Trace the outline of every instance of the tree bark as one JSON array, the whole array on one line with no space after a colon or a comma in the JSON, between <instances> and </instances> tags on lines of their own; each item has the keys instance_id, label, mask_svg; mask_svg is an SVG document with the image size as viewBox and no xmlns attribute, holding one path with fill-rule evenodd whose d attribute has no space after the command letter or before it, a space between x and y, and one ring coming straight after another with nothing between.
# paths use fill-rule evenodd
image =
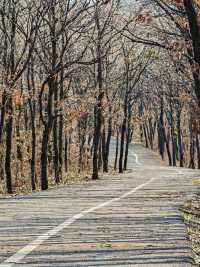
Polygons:
<instances>
[{"instance_id":1,"label":"tree bark","mask_svg":"<svg viewBox=\"0 0 200 267\"><path fill-rule=\"evenodd\" d=\"M161 97L160 112L159 124L158 128L159 132L158 130L159 140L159 148L160 154L163 160L164 160L165 144L165 134L164 117L164 102L163 97Z\"/></svg>"},{"instance_id":2,"label":"tree bark","mask_svg":"<svg viewBox=\"0 0 200 267\"><path fill-rule=\"evenodd\" d=\"M12 182L11 162L12 148L12 142L13 124L12 104L12 100L13 99L9 98L9 105L8 118L6 124L6 150L5 165L6 183L7 194L8 193L10 194L13 193Z\"/></svg>"},{"instance_id":3,"label":"tree bark","mask_svg":"<svg viewBox=\"0 0 200 267\"><path fill-rule=\"evenodd\" d=\"M194 137L193 128L192 123L193 123L191 119L189 128L190 134L190 159L189 168L195 169L195 152Z\"/></svg>"},{"instance_id":4,"label":"tree bark","mask_svg":"<svg viewBox=\"0 0 200 267\"><path fill-rule=\"evenodd\" d=\"M119 147L119 130L117 127L116 145L115 155L114 170L118 169L117 168L118 157Z\"/></svg>"},{"instance_id":5,"label":"tree bark","mask_svg":"<svg viewBox=\"0 0 200 267\"><path fill-rule=\"evenodd\" d=\"M126 130L126 118L124 117L121 129L121 136L120 149L119 164L119 173L123 173L123 165L124 149L125 138Z\"/></svg>"},{"instance_id":6,"label":"tree bark","mask_svg":"<svg viewBox=\"0 0 200 267\"><path fill-rule=\"evenodd\" d=\"M178 141L179 155L180 167L183 167L184 165L184 159L183 146L182 142L181 127L181 111L179 110L177 110L177 129Z\"/></svg>"},{"instance_id":7,"label":"tree bark","mask_svg":"<svg viewBox=\"0 0 200 267\"><path fill-rule=\"evenodd\" d=\"M105 161L104 172L108 172L108 168L109 156L110 144L112 133L112 108L110 104L109 111L108 127L108 131L106 143L105 159Z\"/></svg>"},{"instance_id":8,"label":"tree bark","mask_svg":"<svg viewBox=\"0 0 200 267\"><path fill-rule=\"evenodd\" d=\"M66 135L65 138L65 151L64 155L65 169L66 174L68 171L68 139Z\"/></svg>"},{"instance_id":9,"label":"tree bark","mask_svg":"<svg viewBox=\"0 0 200 267\"><path fill-rule=\"evenodd\" d=\"M31 89L33 94L33 99L30 99L29 97L29 104L31 120L31 132L32 138L31 143L31 149L32 153L31 158L31 186L33 191L36 190L36 173L35 169L36 159L36 138L35 119L36 108L35 97L35 91L34 72L34 67L33 58L31 61L31 65L32 66L28 67L27 78L28 89L31 93ZM31 79L31 84L30 82Z\"/></svg>"},{"instance_id":10,"label":"tree bark","mask_svg":"<svg viewBox=\"0 0 200 267\"><path fill-rule=\"evenodd\" d=\"M127 126L126 141L125 153L124 160L124 170L127 170L128 159L129 147L131 136L131 128L130 130L131 124L131 106L129 103L128 108L128 115Z\"/></svg>"},{"instance_id":11,"label":"tree bark","mask_svg":"<svg viewBox=\"0 0 200 267\"><path fill-rule=\"evenodd\" d=\"M93 170L92 179L94 179L94 180L99 178L98 175L98 154L100 138L101 134L102 118L101 110L102 106L102 100L104 95L102 92L98 97L97 102L94 109L94 128L93 145Z\"/></svg>"}]
</instances>

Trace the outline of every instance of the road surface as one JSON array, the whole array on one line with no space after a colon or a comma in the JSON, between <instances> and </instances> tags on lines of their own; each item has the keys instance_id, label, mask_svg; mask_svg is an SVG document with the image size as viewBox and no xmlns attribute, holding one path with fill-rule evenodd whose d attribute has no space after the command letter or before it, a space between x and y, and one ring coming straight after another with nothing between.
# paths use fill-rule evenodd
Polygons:
<instances>
[{"instance_id":1,"label":"road surface","mask_svg":"<svg viewBox=\"0 0 200 267\"><path fill-rule=\"evenodd\" d=\"M179 209L180 205L196 191L195 183L200 172L193 170L167 167L161 162L156 154L144 148L140 144L131 145L129 160L129 170L126 174L113 176L106 176L97 181L93 181L83 184L72 185L43 192L36 193L25 196L20 196L9 199L0 199L0 266L6 267L17 266L62 267L105 266L171 266L193 266L192 255L186 235L186 230L180 216ZM114 156L114 145L110 153Z\"/></svg>"}]
</instances>

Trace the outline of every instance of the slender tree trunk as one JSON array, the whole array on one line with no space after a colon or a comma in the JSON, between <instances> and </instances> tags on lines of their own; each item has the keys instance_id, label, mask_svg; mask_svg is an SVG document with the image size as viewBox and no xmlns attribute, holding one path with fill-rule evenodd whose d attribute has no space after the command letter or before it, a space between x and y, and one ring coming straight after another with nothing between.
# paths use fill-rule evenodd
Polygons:
<instances>
[{"instance_id":1,"label":"slender tree trunk","mask_svg":"<svg viewBox=\"0 0 200 267\"><path fill-rule=\"evenodd\" d=\"M165 146L165 134L164 117L164 101L162 96L161 99L160 113L159 124L159 132L158 130L159 138L159 148L160 154L163 160L164 160Z\"/></svg>"},{"instance_id":2,"label":"slender tree trunk","mask_svg":"<svg viewBox=\"0 0 200 267\"><path fill-rule=\"evenodd\" d=\"M117 127L117 131L116 144L116 148L115 155L114 170L118 169L117 168L118 157L119 147L119 130Z\"/></svg>"},{"instance_id":3,"label":"slender tree trunk","mask_svg":"<svg viewBox=\"0 0 200 267\"><path fill-rule=\"evenodd\" d=\"M71 162L71 150L72 138L70 134L68 141L68 170L70 168Z\"/></svg>"},{"instance_id":4,"label":"slender tree trunk","mask_svg":"<svg viewBox=\"0 0 200 267\"><path fill-rule=\"evenodd\" d=\"M99 154L98 161L98 170L101 170L102 164L102 137L100 137L99 144L99 149L98 156Z\"/></svg>"},{"instance_id":5,"label":"slender tree trunk","mask_svg":"<svg viewBox=\"0 0 200 267\"><path fill-rule=\"evenodd\" d=\"M35 122L34 115L32 115L31 123L32 127L31 126L32 130L32 148L31 165L31 184L33 192L35 189L36 191L36 174L35 170L36 156L35 150L36 146L36 139L35 126Z\"/></svg>"},{"instance_id":6,"label":"slender tree trunk","mask_svg":"<svg viewBox=\"0 0 200 267\"><path fill-rule=\"evenodd\" d=\"M112 133L112 108L110 104L109 111L108 127L107 141L106 139L106 146L105 161L104 171L107 172L108 172L108 168L109 156L110 144Z\"/></svg>"},{"instance_id":7,"label":"slender tree trunk","mask_svg":"<svg viewBox=\"0 0 200 267\"><path fill-rule=\"evenodd\" d=\"M153 127L152 119L151 117L148 121L149 129L149 140L152 151L154 147L154 142L155 128L155 124Z\"/></svg>"},{"instance_id":8,"label":"slender tree trunk","mask_svg":"<svg viewBox=\"0 0 200 267\"><path fill-rule=\"evenodd\" d=\"M2 143L3 131L5 119L5 109L6 101L7 97L6 99L6 94L4 93L3 92L2 99L1 113L0 120L0 144Z\"/></svg>"},{"instance_id":9,"label":"slender tree trunk","mask_svg":"<svg viewBox=\"0 0 200 267\"><path fill-rule=\"evenodd\" d=\"M97 98L97 102L94 109L94 126L93 147L93 168L92 179L95 179L94 180L99 178L98 173L98 158L99 144L101 135L102 119L102 101L104 96L103 87L103 71L102 52L102 48L101 44L102 36L102 31L100 22L99 18L98 1L97 3L95 15L95 21L97 29L97 44L96 48L97 52L97 81L99 92L99 94Z\"/></svg>"},{"instance_id":10,"label":"slender tree trunk","mask_svg":"<svg viewBox=\"0 0 200 267\"><path fill-rule=\"evenodd\" d=\"M173 111L172 100L172 95L170 98L170 112L171 126L171 130L172 146L172 158L173 166L176 166L176 160L177 152L176 147L177 149L176 140L175 134L174 121Z\"/></svg>"},{"instance_id":11,"label":"slender tree trunk","mask_svg":"<svg viewBox=\"0 0 200 267\"><path fill-rule=\"evenodd\" d=\"M80 136L80 140L79 151L79 161L78 166L79 164L78 169L79 174L83 169L83 152L84 148L85 140L84 136Z\"/></svg>"},{"instance_id":12,"label":"slender tree trunk","mask_svg":"<svg viewBox=\"0 0 200 267\"><path fill-rule=\"evenodd\" d=\"M13 123L12 100L10 97L9 101L9 105L8 118L6 124L6 150L5 165L6 183L6 185L7 193L11 194L12 192L13 194L12 181L11 162L12 148L12 141Z\"/></svg>"},{"instance_id":13,"label":"slender tree trunk","mask_svg":"<svg viewBox=\"0 0 200 267\"><path fill-rule=\"evenodd\" d=\"M53 127L53 148L54 154L53 152L54 162L55 180L58 184L59 179L58 174L59 176L58 165L58 156L57 137L58 139L57 132L57 105L56 101L57 97L57 77L54 75L52 75L48 82L49 89L47 103L47 117L43 133L42 141L41 156L41 186L42 190L48 189L48 181L47 158L47 153L50 136ZM57 24L56 11L55 5L56 5L55 1L53 0L51 4L51 8L49 14L51 22L51 27L49 24L49 32L51 40L50 45L51 59L50 57L51 63L51 70L53 74L56 66L57 58L57 45L56 28ZM55 101L55 113L53 116L53 98Z\"/></svg>"},{"instance_id":14,"label":"slender tree trunk","mask_svg":"<svg viewBox=\"0 0 200 267\"><path fill-rule=\"evenodd\" d=\"M127 79L127 83L126 87L127 86L124 102L124 112L123 116L124 116L121 128L121 138L120 147L119 164L119 173L123 173L123 165L124 149L125 137L127 129L127 117L128 101L128 76Z\"/></svg>"},{"instance_id":15,"label":"slender tree trunk","mask_svg":"<svg viewBox=\"0 0 200 267\"><path fill-rule=\"evenodd\" d=\"M7 96L5 90L4 90L2 94L2 102L1 107L0 124L0 145L2 144L3 132L4 125L5 121L5 111ZM3 65L6 69L7 66L8 57L7 59L8 52L8 37L5 33L4 39L5 37L4 41L3 58ZM2 176L1 178L3 178L4 174L3 167L1 172ZM0 165L3 165L3 162L1 162ZM5 2L4 3L5 5ZM5 29L4 30L5 32Z\"/></svg>"},{"instance_id":16,"label":"slender tree trunk","mask_svg":"<svg viewBox=\"0 0 200 267\"><path fill-rule=\"evenodd\" d=\"M101 141L102 139L102 156L103 168L103 172L107 172L107 161L106 156L107 158L106 153L106 137L105 126L105 122L103 119L102 128L103 126L102 135Z\"/></svg>"},{"instance_id":17,"label":"slender tree trunk","mask_svg":"<svg viewBox=\"0 0 200 267\"><path fill-rule=\"evenodd\" d=\"M109 111L108 127L108 133L106 143L106 161L105 172L108 172L108 161L110 149L110 144L112 133L112 108L110 104Z\"/></svg>"},{"instance_id":18,"label":"slender tree trunk","mask_svg":"<svg viewBox=\"0 0 200 267\"><path fill-rule=\"evenodd\" d=\"M6 146L5 165L6 185L8 193L12 193L13 189L12 188L12 174L11 170L12 150L12 144L13 124L13 101L12 96L7 96L6 99L5 108L7 116L6 129ZM8 72L10 75L9 79L13 79L15 72L15 61L16 41L16 10L15 3L13 3L13 5L10 11L11 13L11 18L10 16L11 22L11 26L10 43L11 47L10 48L9 67ZM3 119L2 123L5 120Z\"/></svg>"},{"instance_id":19,"label":"slender tree trunk","mask_svg":"<svg viewBox=\"0 0 200 267\"><path fill-rule=\"evenodd\" d=\"M148 148L149 148L148 138L147 131L145 123L143 125L143 131L145 139L145 147Z\"/></svg>"},{"instance_id":20,"label":"slender tree trunk","mask_svg":"<svg viewBox=\"0 0 200 267\"><path fill-rule=\"evenodd\" d=\"M184 159L183 146L182 142L181 129L181 112L179 109L177 112L177 126L178 142L179 157L180 163L180 167L183 167L184 165Z\"/></svg>"},{"instance_id":21,"label":"slender tree trunk","mask_svg":"<svg viewBox=\"0 0 200 267\"><path fill-rule=\"evenodd\" d=\"M66 174L68 171L68 139L66 135L65 138L65 151L64 155L65 169Z\"/></svg>"},{"instance_id":22,"label":"slender tree trunk","mask_svg":"<svg viewBox=\"0 0 200 267\"><path fill-rule=\"evenodd\" d=\"M164 135L166 135L166 147L168 158L169 166L172 166L172 160L170 148L170 129L168 129L167 132L168 133Z\"/></svg>"},{"instance_id":23,"label":"slender tree trunk","mask_svg":"<svg viewBox=\"0 0 200 267\"><path fill-rule=\"evenodd\" d=\"M175 139L174 134L174 130L172 130L172 152L173 166L176 166L176 160L177 158L176 159L177 153L176 148L177 148Z\"/></svg>"},{"instance_id":24,"label":"slender tree trunk","mask_svg":"<svg viewBox=\"0 0 200 267\"><path fill-rule=\"evenodd\" d=\"M130 129L127 130L126 141L125 151L124 162L124 170L126 171L127 170L128 158L129 149L130 139Z\"/></svg>"},{"instance_id":25,"label":"slender tree trunk","mask_svg":"<svg viewBox=\"0 0 200 267\"><path fill-rule=\"evenodd\" d=\"M88 118L87 114L85 115L84 115L79 119L78 126L79 145L79 157L78 168L79 174L83 169L83 160L84 148L86 141L86 132L88 120Z\"/></svg>"},{"instance_id":26,"label":"slender tree trunk","mask_svg":"<svg viewBox=\"0 0 200 267\"><path fill-rule=\"evenodd\" d=\"M62 104L60 110L59 125L58 140L59 160L59 175L60 179L62 179L63 161L63 111ZM64 91L63 87L64 79L64 71L62 68L61 72L60 83L60 101L62 102L64 98Z\"/></svg>"},{"instance_id":27,"label":"slender tree trunk","mask_svg":"<svg viewBox=\"0 0 200 267\"><path fill-rule=\"evenodd\" d=\"M119 173L123 173L123 165L124 149L125 136L126 132L126 118L124 118L123 121L121 129L121 136L120 149L119 164Z\"/></svg>"},{"instance_id":28,"label":"slender tree trunk","mask_svg":"<svg viewBox=\"0 0 200 267\"><path fill-rule=\"evenodd\" d=\"M49 135L49 127L47 126L45 126L43 133L42 141L41 156L41 189L43 190L47 190L48 188L48 181L47 166L48 152L47 154L48 149Z\"/></svg>"},{"instance_id":29,"label":"slender tree trunk","mask_svg":"<svg viewBox=\"0 0 200 267\"><path fill-rule=\"evenodd\" d=\"M32 142L31 149L31 154L32 152L31 159L31 186L33 191L36 190L36 172L35 168L36 160L36 138L35 119L36 108L35 97L35 90L34 71L34 63L32 58L31 62L30 67L28 67L27 77L27 81L29 93L32 89L33 99L30 99L29 97L29 105L31 121L31 133L32 137L31 144Z\"/></svg>"},{"instance_id":30,"label":"slender tree trunk","mask_svg":"<svg viewBox=\"0 0 200 267\"><path fill-rule=\"evenodd\" d=\"M152 145L151 141L150 130L146 121L144 124L146 131L146 135L149 145L150 143L150 147L152 150Z\"/></svg>"},{"instance_id":31,"label":"slender tree trunk","mask_svg":"<svg viewBox=\"0 0 200 267\"><path fill-rule=\"evenodd\" d=\"M57 89L56 82L55 80L53 84L54 88L54 103L55 107L54 114L55 116L53 126L53 156L54 168L54 172L55 182L58 184L60 182L59 173L59 158L58 141L58 112L57 108L58 94Z\"/></svg>"},{"instance_id":32,"label":"slender tree trunk","mask_svg":"<svg viewBox=\"0 0 200 267\"><path fill-rule=\"evenodd\" d=\"M98 154L100 138L101 134L102 118L101 110L102 106L103 93L101 93L98 97L97 102L94 109L94 129L93 146L93 170L92 179L98 179Z\"/></svg>"},{"instance_id":33,"label":"slender tree trunk","mask_svg":"<svg viewBox=\"0 0 200 267\"><path fill-rule=\"evenodd\" d=\"M195 150L194 139L194 135L192 125L192 121L191 119L189 128L190 134L190 160L189 167L193 169L195 169Z\"/></svg>"},{"instance_id":34,"label":"slender tree trunk","mask_svg":"<svg viewBox=\"0 0 200 267\"><path fill-rule=\"evenodd\" d=\"M128 159L129 147L131 136L131 128L130 130L131 124L131 106L129 103L128 108L128 115L127 126L126 141L125 153L124 160L124 170L127 170Z\"/></svg>"},{"instance_id":35,"label":"slender tree trunk","mask_svg":"<svg viewBox=\"0 0 200 267\"><path fill-rule=\"evenodd\" d=\"M47 169L48 165L47 166L48 153L48 149L49 139L53 124L53 116L52 111L53 101L54 87L53 82L55 82L51 79L49 82L48 87L49 85L49 90L47 104L47 115L48 113L47 121L45 124L42 137L41 156L41 189L44 190L48 189L48 173Z\"/></svg>"},{"instance_id":36,"label":"slender tree trunk","mask_svg":"<svg viewBox=\"0 0 200 267\"><path fill-rule=\"evenodd\" d=\"M143 143L143 136L144 134L143 129L143 125L144 124L140 123L140 142ZM140 119L142 119L143 113L143 105L142 102L139 106L139 115Z\"/></svg>"},{"instance_id":37,"label":"slender tree trunk","mask_svg":"<svg viewBox=\"0 0 200 267\"><path fill-rule=\"evenodd\" d=\"M2 98L1 114L0 117L0 144L1 148L0 155L0 180L4 181L4 158L3 153L4 155L3 148L3 130L5 122L5 111L6 99L6 95L7 94L3 93Z\"/></svg>"}]
</instances>

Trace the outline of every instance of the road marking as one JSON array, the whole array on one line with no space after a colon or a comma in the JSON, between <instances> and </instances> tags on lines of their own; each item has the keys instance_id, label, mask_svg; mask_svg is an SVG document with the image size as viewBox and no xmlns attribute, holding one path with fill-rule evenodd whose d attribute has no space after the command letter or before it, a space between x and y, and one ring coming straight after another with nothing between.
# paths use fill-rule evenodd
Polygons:
<instances>
[{"instance_id":1,"label":"road marking","mask_svg":"<svg viewBox=\"0 0 200 267\"><path fill-rule=\"evenodd\" d=\"M0 267L11 267L22 260L34 250L43 243L48 240L48 239L69 226L79 219L90 213L91 213L99 209L109 205L115 202L123 199L134 193L142 188L146 186L158 178L152 178L146 182L127 192L120 196L98 205L81 212L81 213L75 215L69 219L68 219L61 224L50 230L45 233L37 238L21 249L2 263L0 263Z\"/></svg>"},{"instance_id":2,"label":"road marking","mask_svg":"<svg viewBox=\"0 0 200 267\"><path fill-rule=\"evenodd\" d=\"M137 165L143 165L139 162L139 158L137 154L132 152L130 153L129 151L129 154L131 154L135 157L135 161Z\"/></svg>"},{"instance_id":3,"label":"road marking","mask_svg":"<svg viewBox=\"0 0 200 267\"><path fill-rule=\"evenodd\" d=\"M137 160L135 160L137 165L141 165L140 161L139 163L139 158L137 154L135 153L134 152L135 159Z\"/></svg>"}]
</instances>

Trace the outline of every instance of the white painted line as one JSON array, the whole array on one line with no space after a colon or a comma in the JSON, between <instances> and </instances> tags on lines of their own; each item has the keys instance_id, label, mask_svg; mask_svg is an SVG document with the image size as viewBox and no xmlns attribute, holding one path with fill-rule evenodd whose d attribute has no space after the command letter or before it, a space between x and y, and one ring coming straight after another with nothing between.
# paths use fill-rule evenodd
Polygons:
<instances>
[{"instance_id":1,"label":"white painted line","mask_svg":"<svg viewBox=\"0 0 200 267\"><path fill-rule=\"evenodd\" d=\"M134 155L136 160L136 164L139 165L141 165L140 161L139 163L139 158L137 154L135 152Z\"/></svg>"},{"instance_id":2,"label":"white painted line","mask_svg":"<svg viewBox=\"0 0 200 267\"><path fill-rule=\"evenodd\" d=\"M115 202L125 198L132 194L151 183L152 182L158 178L151 178L150 180L145 183L142 184L118 197L112 199L108 201L91 208L88 209L80 213L75 215L69 219L68 219L61 224L43 234L36 239L31 242L23 248L21 249L2 263L0 265L2 267L11 267L22 260L34 250L48 239L69 226L79 219L90 213L91 213L99 209L109 205Z\"/></svg>"},{"instance_id":3,"label":"white painted line","mask_svg":"<svg viewBox=\"0 0 200 267\"><path fill-rule=\"evenodd\" d=\"M141 166L142 165L139 161L139 158L137 154L130 151L129 150L129 155L133 154L132 155L136 158L135 159L136 164ZM131 153L130 154L130 152L131 152Z\"/></svg>"}]
</instances>

